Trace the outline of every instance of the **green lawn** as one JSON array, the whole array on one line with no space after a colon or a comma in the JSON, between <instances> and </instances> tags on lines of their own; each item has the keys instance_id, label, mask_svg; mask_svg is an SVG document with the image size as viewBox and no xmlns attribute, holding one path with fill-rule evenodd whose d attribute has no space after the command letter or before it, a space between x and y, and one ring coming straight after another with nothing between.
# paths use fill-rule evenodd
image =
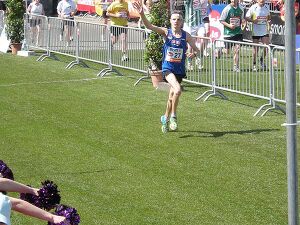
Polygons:
<instances>
[{"instance_id":1,"label":"green lawn","mask_svg":"<svg viewBox=\"0 0 300 225\"><path fill-rule=\"evenodd\" d=\"M91 63L91 68L74 67L70 70L65 70L66 63L47 59L42 62L36 62L36 57L25 58L8 54L0 54L0 110L1 122L0 137L1 159L5 161L13 171L17 181L36 186L46 179L52 180L58 185L61 192L62 202L78 209L83 225L139 225L144 224L177 225L228 225L287 224L287 194L285 128L280 125L285 122L285 116L276 112L270 112L264 117L252 117L257 108L267 102L258 99L227 93L229 100L213 98L206 102L196 102L195 98L208 89L198 86L185 84L178 111L179 132L161 133L159 119L165 108L167 93L154 90L148 79L133 88L134 81L142 75L130 71L120 70L125 76L110 75L101 79L93 79L103 66ZM37 225L46 223L13 212L12 225Z\"/></svg>"}]
</instances>

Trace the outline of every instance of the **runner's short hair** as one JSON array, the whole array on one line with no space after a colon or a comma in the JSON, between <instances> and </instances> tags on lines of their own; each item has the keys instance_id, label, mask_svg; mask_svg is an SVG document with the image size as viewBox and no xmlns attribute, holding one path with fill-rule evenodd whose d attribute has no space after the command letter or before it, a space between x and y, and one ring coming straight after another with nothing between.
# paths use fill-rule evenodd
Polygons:
<instances>
[{"instance_id":1,"label":"runner's short hair","mask_svg":"<svg viewBox=\"0 0 300 225\"><path fill-rule=\"evenodd\" d=\"M183 13L182 12L178 10L174 10L171 14L171 15L175 14L179 14L182 19L183 19Z\"/></svg>"}]
</instances>

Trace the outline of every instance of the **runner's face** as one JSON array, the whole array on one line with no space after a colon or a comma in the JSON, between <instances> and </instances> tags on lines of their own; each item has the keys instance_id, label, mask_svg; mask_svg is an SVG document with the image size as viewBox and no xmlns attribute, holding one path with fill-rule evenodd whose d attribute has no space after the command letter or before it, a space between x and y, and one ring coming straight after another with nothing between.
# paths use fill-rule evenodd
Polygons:
<instances>
[{"instance_id":1,"label":"runner's face","mask_svg":"<svg viewBox=\"0 0 300 225\"><path fill-rule=\"evenodd\" d=\"M170 23L171 21L171 26L175 28L181 28L183 23L183 19L180 14L172 14L171 16Z\"/></svg>"},{"instance_id":2,"label":"runner's face","mask_svg":"<svg viewBox=\"0 0 300 225\"><path fill-rule=\"evenodd\" d=\"M259 0L257 1L259 5L264 5L265 4L265 0Z\"/></svg>"},{"instance_id":3,"label":"runner's face","mask_svg":"<svg viewBox=\"0 0 300 225\"><path fill-rule=\"evenodd\" d=\"M235 6L238 4L239 0L231 0L231 4L233 4Z\"/></svg>"},{"instance_id":4,"label":"runner's face","mask_svg":"<svg viewBox=\"0 0 300 225\"><path fill-rule=\"evenodd\" d=\"M151 0L147 0L145 5L150 9L152 5L152 1Z\"/></svg>"}]
</instances>

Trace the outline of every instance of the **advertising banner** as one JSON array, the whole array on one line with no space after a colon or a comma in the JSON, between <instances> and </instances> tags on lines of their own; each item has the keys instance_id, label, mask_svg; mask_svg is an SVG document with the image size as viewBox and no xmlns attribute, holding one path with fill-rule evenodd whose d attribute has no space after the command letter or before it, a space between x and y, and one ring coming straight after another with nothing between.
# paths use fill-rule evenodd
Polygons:
<instances>
[{"instance_id":1,"label":"advertising banner","mask_svg":"<svg viewBox=\"0 0 300 225\"><path fill-rule=\"evenodd\" d=\"M210 38L212 38L212 40L219 39L223 39L223 30L224 30L223 26L219 21L222 10L226 7L226 4L221 4L217 5L212 5L212 10L209 15L210 23L210 27L209 31L210 35Z\"/></svg>"},{"instance_id":2,"label":"advertising banner","mask_svg":"<svg viewBox=\"0 0 300 225\"><path fill-rule=\"evenodd\" d=\"M102 4L100 4L104 1L98 0L77 0L77 10L79 11L91 13L96 13L101 16L103 11L102 8ZM129 17L131 18L135 18L139 17L139 13L133 8L131 0L125 0L128 2ZM105 1L108 2L112 2L112 0L110 1ZM135 0L132 0L133 1Z\"/></svg>"},{"instance_id":3,"label":"advertising banner","mask_svg":"<svg viewBox=\"0 0 300 225\"><path fill-rule=\"evenodd\" d=\"M95 13L96 9L95 8L94 0L77 0L77 10L80 11L91 13Z\"/></svg>"}]
</instances>

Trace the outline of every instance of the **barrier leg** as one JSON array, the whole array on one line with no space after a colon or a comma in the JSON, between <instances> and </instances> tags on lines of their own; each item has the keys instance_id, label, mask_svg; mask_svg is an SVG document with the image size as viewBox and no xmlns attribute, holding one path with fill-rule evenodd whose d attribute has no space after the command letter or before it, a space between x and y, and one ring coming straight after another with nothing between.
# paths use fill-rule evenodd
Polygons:
<instances>
[{"instance_id":1,"label":"barrier leg","mask_svg":"<svg viewBox=\"0 0 300 225\"><path fill-rule=\"evenodd\" d=\"M120 72L112 68L106 68L102 70L97 74L97 77L103 77L107 74L113 73L117 73L119 76L123 76Z\"/></svg>"},{"instance_id":2,"label":"barrier leg","mask_svg":"<svg viewBox=\"0 0 300 225\"><path fill-rule=\"evenodd\" d=\"M51 54L49 53L51 52L43 54L39 57L38 58L36 61L42 61L47 58L51 58L58 61L58 59L55 55Z\"/></svg>"},{"instance_id":3,"label":"barrier leg","mask_svg":"<svg viewBox=\"0 0 300 225\"><path fill-rule=\"evenodd\" d=\"M145 79L150 78L149 74L147 73L146 75L138 79L134 84L135 87L139 82L140 82Z\"/></svg>"},{"instance_id":4,"label":"barrier leg","mask_svg":"<svg viewBox=\"0 0 300 225\"><path fill-rule=\"evenodd\" d=\"M216 96L220 97L225 100L229 100L228 99L221 91L217 90L214 88L213 88L210 90L205 92L197 98L196 97L196 101L197 101L205 97L204 102L207 100L212 96Z\"/></svg>"},{"instance_id":5,"label":"barrier leg","mask_svg":"<svg viewBox=\"0 0 300 225\"><path fill-rule=\"evenodd\" d=\"M76 60L71 62L66 66L66 69L70 69L74 66L77 65L81 65L86 68L90 67L84 62L80 60Z\"/></svg>"}]
</instances>

